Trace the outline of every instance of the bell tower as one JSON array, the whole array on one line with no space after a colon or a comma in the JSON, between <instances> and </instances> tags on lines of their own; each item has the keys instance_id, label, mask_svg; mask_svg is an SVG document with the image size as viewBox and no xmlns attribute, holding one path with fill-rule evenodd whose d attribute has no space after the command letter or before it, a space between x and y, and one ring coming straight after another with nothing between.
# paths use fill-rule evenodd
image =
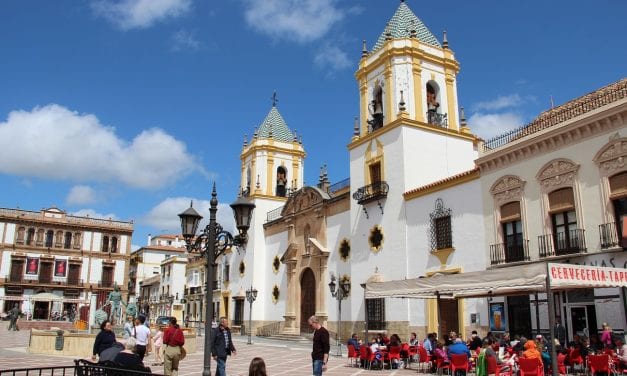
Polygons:
<instances>
[{"instance_id":1,"label":"bell tower","mask_svg":"<svg viewBox=\"0 0 627 376\"><path fill-rule=\"evenodd\" d=\"M404 0L400 5L371 50L367 50L365 40L362 49L362 55L356 75L360 91L360 134L364 135L393 123L401 117L415 121L453 131L460 131L456 82L459 65L449 47L445 32L441 43L407 5Z\"/></svg>"},{"instance_id":2,"label":"bell tower","mask_svg":"<svg viewBox=\"0 0 627 376\"><path fill-rule=\"evenodd\" d=\"M305 154L302 142L294 132L290 130L277 108L276 92L272 100L272 107L260 126L256 128L250 143L245 138L241 156L241 189L242 195L254 198L274 199L285 202L290 193L297 190L303 183L303 163Z\"/></svg>"}]
</instances>

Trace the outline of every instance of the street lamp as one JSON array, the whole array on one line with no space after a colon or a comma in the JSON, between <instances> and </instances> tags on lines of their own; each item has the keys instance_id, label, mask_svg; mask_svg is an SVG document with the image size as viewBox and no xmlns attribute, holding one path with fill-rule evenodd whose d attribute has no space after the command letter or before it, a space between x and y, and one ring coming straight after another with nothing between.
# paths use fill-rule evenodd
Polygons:
<instances>
[{"instance_id":1,"label":"street lamp","mask_svg":"<svg viewBox=\"0 0 627 376\"><path fill-rule=\"evenodd\" d=\"M328 284L332 295L338 302L338 328L336 338L336 342L338 350L336 355L341 357L341 341L340 337L342 320L341 315L341 308L342 300L348 297L350 290L350 283L347 279L340 281L339 286L340 288L336 290L337 285L336 282L336 278L332 273L331 278L331 282Z\"/></svg>"},{"instance_id":2,"label":"street lamp","mask_svg":"<svg viewBox=\"0 0 627 376\"><path fill-rule=\"evenodd\" d=\"M224 253L227 249L234 245L238 247L245 248L248 238L247 234L255 205L240 196L235 203L231 204L239 234L235 236L223 229L221 225L217 223L216 218L218 203L215 182L212 189L209 211L210 215L209 222L199 235L196 234L202 216L191 206L178 216L180 217L182 233L188 253L198 253L206 259L206 284L207 288L205 292L206 299L204 359L203 376L210 376L211 346L213 339L213 332L211 327L212 317L213 271L214 260Z\"/></svg>"},{"instance_id":3,"label":"street lamp","mask_svg":"<svg viewBox=\"0 0 627 376\"><path fill-rule=\"evenodd\" d=\"M250 307L249 314L249 325L248 340L247 344L252 344L252 305L253 303L256 299L258 291L252 287L252 284L250 288L246 292L246 298L249 303Z\"/></svg>"}]
</instances>

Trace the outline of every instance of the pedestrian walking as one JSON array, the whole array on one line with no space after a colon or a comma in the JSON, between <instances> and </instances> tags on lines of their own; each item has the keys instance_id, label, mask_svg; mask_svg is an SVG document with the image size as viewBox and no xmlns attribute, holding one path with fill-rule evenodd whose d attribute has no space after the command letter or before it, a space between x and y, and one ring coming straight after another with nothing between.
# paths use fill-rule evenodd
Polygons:
<instances>
[{"instance_id":1,"label":"pedestrian walking","mask_svg":"<svg viewBox=\"0 0 627 376\"><path fill-rule=\"evenodd\" d=\"M212 355L214 360L216 360L216 372L215 376L226 376L226 360L229 355L236 356L236 350L233 344L230 328L228 326L228 319L225 317L221 317L217 328L213 329L213 334Z\"/></svg>"},{"instance_id":2,"label":"pedestrian walking","mask_svg":"<svg viewBox=\"0 0 627 376\"><path fill-rule=\"evenodd\" d=\"M248 376L267 376L265 363L263 359L259 357L254 357L256 358L253 358L249 366L249 372Z\"/></svg>"},{"instance_id":3,"label":"pedestrian walking","mask_svg":"<svg viewBox=\"0 0 627 376\"><path fill-rule=\"evenodd\" d=\"M133 336L136 340L136 351L142 363L148 349L148 345L150 344L151 333L150 329L145 326L146 316L140 315L133 329Z\"/></svg>"},{"instance_id":4,"label":"pedestrian walking","mask_svg":"<svg viewBox=\"0 0 627 376\"><path fill-rule=\"evenodd\" d=\"M308 319L308 323L312 329L314 329L312 353L311 354L312 358L313 376L321 376L323 372L327 370L327 364L330 350L329 333L319 322L319 318L314 315Z\"/></svg>"},{"instance_id":5,"label":"pedestrian walking","mask_svg":"<svg viewBox=\"0 0 627 376\"><path fill-rule=\"evenodd\" d=\"M178 375L179 362L182 354L182 348L185 342L183 333L179 326L175 317L171 317L168 328L164 332L163 339L163 343L165 347L164 356L164 374L167 376Z\"/></svg>"},{"instance_id":6,"label":"pedestrian walking","mask_svg":"<svg viewBox=\"0 0 627 376\"><path fill-rule=\"evenodd\" d=\"M10 321L8 329L10 331L15 331L19 330L17 324L19 317L21 313L19 307L18 309L18 304L14 304L14 306L9 312L9 317Z\"/></svg>"}]
</instances>

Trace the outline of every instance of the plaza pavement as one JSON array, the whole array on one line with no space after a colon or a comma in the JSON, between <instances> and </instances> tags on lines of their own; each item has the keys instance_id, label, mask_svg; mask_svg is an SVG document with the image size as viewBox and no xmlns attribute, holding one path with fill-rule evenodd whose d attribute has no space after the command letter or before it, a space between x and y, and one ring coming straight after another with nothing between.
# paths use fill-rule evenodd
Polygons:
<instances>
[{"instance_id":1,"label":"plaza pavement","mask_svg":"<svg viewBox=\"0 0 627 376\"><path fill-rule=\"evenodd\" d=\"M308 376L312 374L310 356L311 342L295 343L284 341L276 341L258 337L253 339L254 345L246 345L247 337L235 335L233 339L237 350L237 355L228 359L227 364L227 376L247 376L249 363L255 357L261 357L265 360L268 376L286 375L291 376ZM27 350L29 339L29 331L7 332L7 322L0 322L0 370L24 368L63 366L72 366L74 357L31 354ZM349 367L345 349L343 358L330 356L328 369L324 376L346 376L375 374L389 376L412 376L416 374L416 369L406 369L375 371L364 370L360 368ZM179 376L196 375L202 375L203 359L204 337L197 337L198 351L192 354L188 354L187 358L180 363ZM147 357L144 363L149 366L155 361L152 354ZM162 367L151 366L153 372L163 373ZM92 348L85 350L85 357L90 357ZM212 374L215 374L215 363L212 359ZM331 353L336 354L336 348L332 347Z\"/></svg>"}]
</instances>

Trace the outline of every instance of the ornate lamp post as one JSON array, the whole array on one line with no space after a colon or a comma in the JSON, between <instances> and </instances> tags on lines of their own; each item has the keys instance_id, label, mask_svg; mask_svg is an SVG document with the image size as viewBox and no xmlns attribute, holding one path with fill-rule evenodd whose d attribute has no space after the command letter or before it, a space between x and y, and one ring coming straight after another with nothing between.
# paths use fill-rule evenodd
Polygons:
<instances>
[{"instance_id":1,"label":"ornate lamp post","mask_svg":"<svg viewBox=\"0 0 627 376\"><path fill-rule=\"evenodd\" d=\"M338 351L336 355L342 357L341 348L341 341L340 337L341 329L342 318L341 313L341 308L342 300L348 297L350 290L350 282L347 280L340 282L339 286L340 288L336 290L337 285L336 282L336 278L332 273L331 278L331 282L328 284L332 295L338 302L338 328L336 338L336 342Z\"/></svg>"},{"instance_id":2,"label":"ornate lamp post","mask_svg":"<svg viewBox=\"0 0 627 376\"><path fill-rule=\"evenodd\" d=\"M252 287L252 284L250 288L246 292L246 298L249 303L250 307L249 312L249 323L248 336L248 340L247 344L252 344L252 307L253 303L256 299L258 291Z\"/></svg>"},{"instance_id":3,"label":"ornate lamp post","mask_svg":"<svg viewBox=\"0 0 627 376\"><path fill-rule=\"evenodd\" d=\"M185 240L188 253L198 253L206 259L206 280L205 335L203 376L210 376L211 346L213 339L211 327L212 317L213 273L214 261L229 248L234 245L238 247L245 247L248 239L247 234L255 205L240 196L235 203L230 205L233 210L237 227L239 234L235 236L223 229L221 225L217 223L216 218L218 203L215 182L211 193L210 208L210 215L209 222L200 234L196 234L202 216L191 206L179 215L181 223L182 233Z\"/></svg>"}]
</instances>

